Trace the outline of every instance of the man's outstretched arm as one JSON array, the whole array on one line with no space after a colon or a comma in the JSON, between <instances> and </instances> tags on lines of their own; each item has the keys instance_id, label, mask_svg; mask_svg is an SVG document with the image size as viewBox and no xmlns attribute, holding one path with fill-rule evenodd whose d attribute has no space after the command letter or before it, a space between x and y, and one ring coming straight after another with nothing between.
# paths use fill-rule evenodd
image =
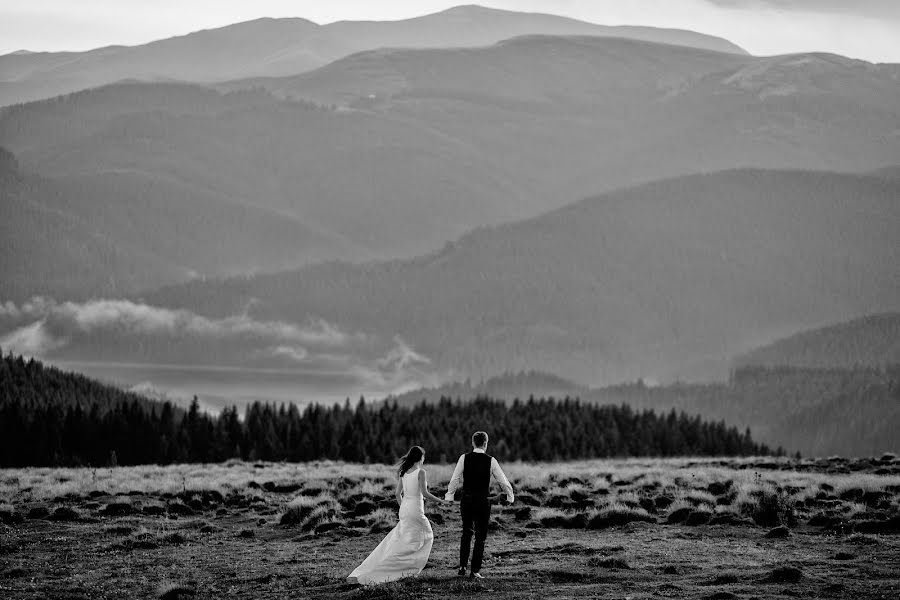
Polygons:
<instances>
[{"instance_id":1,"label":"man's outstretched arm","mask_svg":"<svg viewBox=\"0 0 900 600\"><path fill-rule=\"evenodd\" d=\"M495 479L499 482L506 492L508 503L514 503L514 494L512 486L496 459L492 457L491 466L491 472Z\"/></svg>"},{"instance_id":2,"label":"man's outstretched arm","mask_svg":"<svg viewBox=\"0 0 900 600\"><path fill-rule=\"evenodd\" d=\"M455 493L459 488L462 482L464 466L465 455L461 455L453 472L445 497L446 500L453 500Z\"/></svg>"}]
</instances>

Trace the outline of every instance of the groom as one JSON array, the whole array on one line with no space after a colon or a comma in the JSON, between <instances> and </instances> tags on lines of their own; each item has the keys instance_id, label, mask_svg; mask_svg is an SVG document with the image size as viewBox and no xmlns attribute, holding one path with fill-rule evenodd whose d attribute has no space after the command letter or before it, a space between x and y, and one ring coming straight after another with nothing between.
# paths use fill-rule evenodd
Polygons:
<instances>
[{"instance_id":1,"label":"groom","mask_svg":"<svg viewBox=\"0 0 900 600\"><path fill-rule=\"evenodd\" d=\"M508 503L514 502L513 488L496 460L486 453L488 438L487 432L479 431L472 435L473 451L462 455L459 459L449 484L445 499L452 500L457 490L462 486L462 496L460 507L463 528L461 541L459 575L465 576L473 533L475 538L474 548L472 555L470 579L484 579L480 573L491 507L489 495L492 475L505 489Z\"/></svg>"}]
</instances>

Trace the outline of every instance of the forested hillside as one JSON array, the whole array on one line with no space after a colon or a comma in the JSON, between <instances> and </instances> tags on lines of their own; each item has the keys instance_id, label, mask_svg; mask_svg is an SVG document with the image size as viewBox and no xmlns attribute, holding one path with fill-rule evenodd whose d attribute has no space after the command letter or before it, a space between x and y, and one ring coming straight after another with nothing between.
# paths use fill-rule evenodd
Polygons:
<instances>
[{"instance_id":1,"label":"forested hillside","mask_svg":"<svg viewBox=\"0 0 900 600\"><path fill-rule=\"evenodd\" d=\"M59 295L70 297L91 293L122 294L164 281L189 279L188 273L126 246L120 245L75 214L57 210L40 199L47 195L35 190L48 188L48 181L23 175L13 154L0 147L0 281L4 301L22 301L39 289L53 290Z\"/></svg>"},{"instance_id":2,"label":"forested hillside","mask_svg":"<svg viewBox=\"0 0 900 600\"><path fill-rule=\"evenodd\" d=\"M736 365L787 366L822 368L880 367L900 363L900 313L887 313L868 316L814 330L804 331L744 354L735 360Z\"/></svg>"},{"instance_id":3,"label":"forested hillside","mask_svg":"<svg viewBox=\"0 0 900 600\"><path fill-rule=\"evenodd\" d=\"M174 281L186 281L201 275L225 275L294 267L320 259L353 256L349 242L318 232L296 219L269 210L231 201L177 181L154 178L134 169L93 175L67 175L51 178L25 174L12 154L0 147L0 281L3 285L3 301L22 301L43 290L69 300L101 296L119 297Z\"/></svg>"},{"instance_id":4,"label":"forested hillside","mask_svg":"<svg viewBox=\"0 0 900 600\"><path fill-rule=\"evenodd\" d=\"M477 379L508 371L541 370L595 386L641 378L655 380L727 378L730 358L768 338L850 315L896 308L900 292L900 246L895 241L900 222L900 185L877 178L807 172L740 170L664 181L596 197L527 221L476 231L434 253L417 259L352 265L336 263L313 266L297 271L218 281L195 282L145 295L147 303L204 312L219 317L238 314L251 304L250 314L259 319L301 322L310 316L383 337L401 335L438 370L447 369Z\"/></svg>"},{"instance_id":5,"label":"forested hillside","mask_svg":"<svg viewBox=\"0 0 900 600\"><path fill-rule=\"evenodd\" d=\"M750 427L756 438L770 445L781 445L790 453L799 451L805 455L873 456L883 452L900 450L900 440L896 433L900 427L900 370L897 366L815 369L784 366L770 367L747 366L735 369L728 383L648 385L642 381L600 388L586 388L573 382L547 375L531 373L511 374L477 383L454 383L408 392L390 399L403 406L414 406L421 402L435 403L443 396L462 401L489 392L509 403L543 395L550 397L578 397L582 402L598 405L624 405L636 410L650 409L660 412L675 410L721 420L739 427Z\"/></svg>"},{"instance_id":6,"label":"forested hillside","mask_svg":"<svg viewBox=\"0 0 900 600\"><path fill-rule=\"evenodd\" d=\"M725 456L766 454L771 451L732 427L673 412L664 415L612 406L592 406L567 399L508 404L482 397L466 403L446 401L406 408L387 402L371 408L361 399L354 409L349 403L327 407L312 404L300 412L296 405L277 406L256 403L249 406L242 420L235 409L226 409L217 418L200 412L196 400L187 412L105 386L75 374L44 367L40 362L7 355L0 362L0 466L106 464L113 460L120 464L222 461L229 458L300 461L327 458L359 462L392 462L412 444L424 445L432 461L448 461L467 449L472 431L488 428L494 441L492 451L506 460L555 460L615 456L664 456L687 455Z\"/></svg>"},{"instance_id":7,"label":"forested hillside","mask_svg":"<svg viewBox=\"0 0 900 600\"><path fill-rule=\"evenodd\" d=\"M757 438L766 443L779 443L789 452L799 451L805 455L873 456L883 452L900 450L900 369L894 366L884 369L861 368L849 369L808 369L785 367L746 367L735 370L729 384L677 384L659 387L649 387L641 384L616 386L593 391L583 398L600 403L623 403L636 409L679 410L713 419L722 419L739 427L750 427Z\"/></svg>"}]
</instances>

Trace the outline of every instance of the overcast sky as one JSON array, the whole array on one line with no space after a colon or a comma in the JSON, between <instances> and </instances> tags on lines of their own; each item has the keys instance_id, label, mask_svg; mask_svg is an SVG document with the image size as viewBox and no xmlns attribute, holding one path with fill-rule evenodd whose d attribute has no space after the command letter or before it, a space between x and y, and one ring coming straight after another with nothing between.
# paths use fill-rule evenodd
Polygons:
<instances>
[{"instance_id":1,"label":"overcast sky","mask_svg":"<svg viewBox=\"0 0 900 600\"><path fill-rule=\"evenodd\" d=\"M482 5L508 9L559 14L603 24L634 24L688 29L725 37L758 56L803 51L826 51L877 62L900 62L900 0L483 0ZM322 23L346 19L399 19L435 12L462 3L442 0L243 0L1 0L0 5L0 54L18 50L82 50L112 44L135 44L260 17L298 16Z\"/></svg>"}]
</instances>

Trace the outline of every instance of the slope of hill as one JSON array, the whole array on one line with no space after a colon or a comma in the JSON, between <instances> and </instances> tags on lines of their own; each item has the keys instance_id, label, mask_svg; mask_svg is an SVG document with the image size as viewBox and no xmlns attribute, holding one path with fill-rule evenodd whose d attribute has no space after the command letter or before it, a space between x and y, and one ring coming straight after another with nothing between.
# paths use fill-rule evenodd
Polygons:
<instances>
[{"instance_id":1,"label":"slope of hill","mask_svg":"<svg viewBox=\"0 0 900 600\"><path fill-rule=\"evenodd\" d=\"M294 218L244 204L233 203L181 182L148 177L139 170L48 178L23 174L12 155L0 148L0 244L0 276L5 301L20 302L43 290L52 290L58 297L73 298L125 295L174 281L186 281L201 274L233 274L298 266L318 259L352 255L348 244L311 229Z\"/></svg>"},{"instance_id":2,"label":"slope of hill","mask_svg":"<svg viewBox=\"0 0 900 600\"><path fill-rule=\"evenodd\" d=\"M741 366L746 365L769 366L784 365L813 368L879 367L891 364L900 364L900 313L887 313L868 316L821 328L798 333L747 353L737 358L734 363Z\"/></svg>"},{"instance_id":3,"label":"slope of hill","mask_svg":"<svg viewBox=\"0 0 900 600\"><path fill-rule=\"evenodd\" d=\"M691 31L634 26L604 26L555 15L501 10L474 5L464 5L455 7L430 15L397 21L339 21L322 27L359 50L388 47L401 48L468 47L489 45L505 39L527 34L604 36L617 37L740 54L748 53L728 40Z\"/></svg>"},{"instance_id":4,"label":"slope of hill","mask_svg":"<svg viewBox=\"0 0 900 600\"><path fill-rule=\"evenodd\" d=\"M496 449L511 460L560 460L620 456L755 456L772 453L768 447L754 442L750 435L724 423L703 421L683 414L660 415L612 406L600 407L568 402L543 402L512 406L483 397L467 407L445 402L412 409L383 404L375 409L360 401L355 410L348 405L289 407L255 403L247 407L242 420L232 407L216 417L201 413L195 400L186 411L108 387L79 375L45 367L41 362L0 355L0 467L71 465L138 464L163 464L175 462L215 462L229 459L306 461L326 459L360 462L390 462L413 443L424 443L434 457L455 455L460 440L485 422L504 433Z\"/></svg>"},{"instance_id":5,"label":"slope of hill","mask_svg":"<svg viewBox=\"0 0 900 600\"><path fill-rule=\"evenodd\" d=\"M412 110L421 102L442 97L491 106L571 113L574 108L586 106L598 111L597 103L611 105L621 102L623 93L641 93L640 100L655 99L664 95L666 86L696 79L711 72L742 67L760 59L747 56L619 38L575 36L529 35L516 37L485 47L443 49L380 49L351 55L311 72L285 77L239 80L220 84L225 89L263 87L282 96L303 98L327 104Z\"/></svg>"},{"instance_id":6,"label":"slope of hill","mask_svg":"<svg viewBox=\"0 0 900 600\"><path fill-rule=\"evenodd\" d=\"M14 156L0 148L0 276L4 298L14 301L26 299L36 287L35 282L40 281L40 286L66 296L82 294L91 289L102 290L108 293L119 293L139 289L154 282L176 279L187 280L186 274L145 256L122 247L73 215L59 212L31 200L28 193L37 182L20 174Z\"/></svg>"},{"instance_id":7,"label":"slope of hill","mask_svg":"<svg viewBox=\"0 0 900 600\"><path fill-rule=\"evenodd\" d=\"M8 353L4 355L5 349L0 349L0 406L6 410L13 410L17 416L27 414L37 408L51 408L57 410L56 416L70 408L79 408L88 413L94 407L97 418L129 406L135 406L147 412L160 410L164 404L141 395L104 384L80 374L62 370L43 364L40 360L28 359ZM171 404L169 408L172 416L181 417L185 412ZM8 436L0 436L8 441Z\"/></svg>"},{"instance_id":8,"label":"slope of hill","mask_svg":"<svg viewBox=\"0 0 900 600\"><path fill-rule=\"evenodd\" d=\"M884 178L896 180L900 180L900 165L894 165L892 166L887 166L872 172L873 175L879 176Z\"/></svg>"},{"instance_id":9,"label":"slope of hill","mask_svg":"<svg viewBox=\"0 0 900 600\"><path fill-rule=\"evenodd\" d=\"M306 76L254 82L278 94L317 101L278 100L260 89L222 94L196 86L169 84L115 85L54 100L4 109L0 118L0 144L15 152L26 169L48 178L137 173L146 181L184 186L229 205L247 206L290 217L338 243L341 251L307 245L309 257L365 259L419 255L475 227L530 217L582 197L662 178L745 165L852 171L875 169L894 162L900 150L900 136L894 135L900 84L872 65L818 54L761 59L622 39L530 36L479 49L378 51L352 56ZM54 294L58 291L35 280L31 293ZM242 264L267 264L270 257L250 256Z\"/></svg>"},{"instance_id":10,"label":"slope of hill","mask_svg":"<svg viewBox=\"0 0 900 600\"><path fill-rule=\"evenodd\" d=\"M40 99L123 80L212 82L245 77L292 75L316 68L353 52L383 47L452 47L488 45L509 37L526 34L595 35L622 37L709 49L723 52L746 53L726 40L694 32L643 27L608 27L552 15L513 12L472 6L462 6L431 15L399 21L357 22L345 21L322 26L301 18L264 18L161 40L133 47L111 46L84 52L16 53L0 56L0 106Z\"/></svg>"},{"instance_id":11,"label":"slope of hill","mask_svg":"<svg viewBox=\"0 0 900 600\"><path fill-rule=\"evenodd\" d=\"M696 384L677 383L661 386L649 386L641 382L591 389L548 374L526 373L489 379L479 384L455 383L413 391L386 399L402 406L414 406L424 401L433 403L445 398L466 402L486 393L487 389L497 390L492 396L510 403L517 399L522 403L532 397L579 398L583 403L609 405L626 405L635 410L649 409L662 413L674 410L707 419L721 420L740 429L750 428L756 438L773 447L780 446L790 453L798 451L808 456L874 456L900 448L896 432L900 424L900 371L896 363L886 369L855 368L837 369L813 369L782 366L769 368L741 367L734 370L728 383Z\"/></svg>"},{"instance_id":12,"label":"slope of hill","mask_svg":"<svg viewBox=\"0 0 900 600\"><path fill-rule=\"evenodd\" d=\"M725 376L728 358L786 333L863 313L896 309L900 291L896 234L900 222L899 187L880 178L805 172L739 170L667 180L592 198L527 221L475 231L437 252L417 259L356 265L324 264L290 272L215 282L196 282L146 295L147 302L224 316L238 313L253 299L252 313L261 318L301 321L309 316L324 318L349 330L401 336L438 365L474 377L488 377L500 372L540 369L587 383L599 384L639 378L666 379L678 376Z\"/></svg>"},{"instance_id":13,"label":"slope of hill","mask_svg":"<svg viewBox=\"0 0 900 600\"><path fill-rule=\"evenodd\" d=\"M802 369L787 367L762 368L754 367L737 369L728 384L689 385L680 384L658 387L631 384L593 390L584 397L590 402L626 404L636 409L673 410L683 411L710 419L722 419L739 427L750 427L755 437L766 443L782 445L788 452L799 451L806 455L871 456L898 450L897 429L900 425L900 372L896 365L887 370L863 369Z\"/></svg>"}]
</instances>

